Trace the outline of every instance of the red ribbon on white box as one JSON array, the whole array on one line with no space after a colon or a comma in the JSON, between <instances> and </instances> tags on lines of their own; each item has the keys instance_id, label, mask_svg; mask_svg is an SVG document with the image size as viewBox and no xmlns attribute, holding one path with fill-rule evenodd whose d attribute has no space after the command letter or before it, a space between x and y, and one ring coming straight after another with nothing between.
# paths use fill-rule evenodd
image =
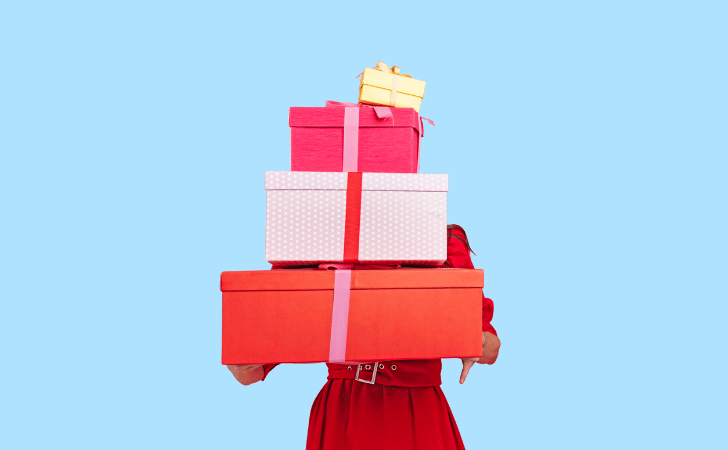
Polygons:
<instances>
[{"instance_id":1,"label":"red ribbon on white box","mask_svg":"<svg viewBox=\"0 0 728 450\"><path fill-rule=\"evenodd\" d=\"M345 219L344 242L344 248L343 259L344 263L354 263L358 262L360 229L363 174L360 172L348 172L347 177L346 206Z\"/></svg>"}]
</instances>

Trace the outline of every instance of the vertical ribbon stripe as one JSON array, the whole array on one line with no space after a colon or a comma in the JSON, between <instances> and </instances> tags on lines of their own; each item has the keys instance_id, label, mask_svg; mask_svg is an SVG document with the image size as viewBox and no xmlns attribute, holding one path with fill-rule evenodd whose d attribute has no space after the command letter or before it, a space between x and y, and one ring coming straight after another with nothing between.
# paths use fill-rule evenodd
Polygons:
<instances>
[{"instance_id":1,"label":"vertical ribbon stripe","mask_svg":"<svg viewBox=\"0 0 728 450\"><path fill-rule=\"evenodd\" d=\"M351 270L335 270L334 275L334 294L332 316L329 358L329 362L336 363L342 363L345 361L347 336L350 295L351 281Z\"/></svg>"},{"instance_id":2,"label":"vertical ribbon stripe","mask_svg":"<svg viewBox=\"0 0 728 450\"><path fill-rule=\"evenodd\" d=\"M424 125L423 125L421 116L415 111L416 116L421 120L417 121L416 119L416 125L420 125L417 128L418 139L417 154L417 164L416 173L420 173L420 164L421 146L422 146L421 142L423 135L423 131Z\"/></svg>"},{"instance_id":3,"label":"vertical ribbon stripe","mask_svg":"<svg viewBox=\"0 0 728 450\"><path fill-rule=\"evenodd\" d=\"M390 101L390 106L395 106L397 90L397 87L399 75L393 75L393 79L391 92Z\"/></svg>"},{"instance_id":4,"label":"vertical ribbon stripe","mask_svg":"<svg viewBox=\"0 0 728 450\"><path fill-rule=\"evenodd\" d=\"M427 122L433 126L435 126L435 123L431 119L425 118L421 116L418 114L420 126L419 133L418 151L417 158L418 158L417 173L419 173L420 169L420 157L421 143L421 139L424 135L424 124L423 120L427 121Z\"/></svg>"},{"instance_id":5,"label":"vertical ribbon stripe","mask_svg":"<svg viewBox=\"0 0 728 450\"><path fill-rule=\"evenodd\" d=\"M349 172L347 176L346 210L345 223L343 262L358 262L361 210L362 180L362 172Z\"/></svg>"},{"instance_id":6,"label":"vertical ribbon stripe","mask_svg":"<svg viewBox=\"0 0 728 450\"><path fill-rule=\"evenodd\" d=\"M347 172L358 172L358 141L359 119L359 107L345 107L344 126L343 155L343 167L342 171Z\"/></svg>"}]
</instances>

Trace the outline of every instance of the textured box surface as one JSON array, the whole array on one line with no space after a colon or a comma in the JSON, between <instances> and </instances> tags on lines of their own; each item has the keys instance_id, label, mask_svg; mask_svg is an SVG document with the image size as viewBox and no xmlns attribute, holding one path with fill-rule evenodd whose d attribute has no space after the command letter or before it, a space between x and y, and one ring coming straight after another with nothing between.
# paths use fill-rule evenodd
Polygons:
<instances>
[{"instance_id":1,"label":"textured box surface","mask_svg":"<svg viewBox=\"0 0 728 450\"><path fill-rule=\"evenodd\" d=\"M359 111L358 152L359 172L414 173L418 172L418 162L420 146L421 123L417 114L413 109L402 109L392 108L392 119L379 120L371 107L361 107ZM289 124L291 132L291 171L322 171L341 172L343 165L344 133L344 122L345 108L323 107L292 107L289 111Z\"/></svg>"},{"instance_id":2,"label":"textured box surface","mask_svg":"<svg viewBox=\"0 0 728 450\"><path fill-rule=\"evenodd\" d=\"M356 174L325 172L266 172L267 207L266 212L266 261L279 265L299 265L328 262L351 262L355 263L441 265L447 258L447 232L446 199L448 186L447 175L435 174L394 174L372 173L358 174L361 179L360 192L353 200L349 182ZM357 239L355 251L345 258L345 246L353 244L350 239ZM359 198L358 218L354 215L352 203ZM356 227L356 233L352 234L352 227Z\"/></svg>"},{"instance_id":3,"label":"textured box surface","mask_svg":"<svg viewBox=\"0 0 728 450\"><path fill-rule=\"evenodd\" d=\"M373 361L475 357L481 355L482 300L483 270L453 269L403 269L389 270L351 270L350 301L346 342L346 361ZM240 272L223 272L221 277L222 303L222 364L241 364L321 362L329 361L334 297L334 271L312 269Z\"/></svg>"}]
</instances>

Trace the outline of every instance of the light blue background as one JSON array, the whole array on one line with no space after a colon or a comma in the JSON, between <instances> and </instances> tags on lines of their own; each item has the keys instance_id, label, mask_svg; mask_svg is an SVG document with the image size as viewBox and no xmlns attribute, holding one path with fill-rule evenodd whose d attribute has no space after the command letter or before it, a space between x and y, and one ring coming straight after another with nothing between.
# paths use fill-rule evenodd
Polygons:
<instances>
[{"instance_id":1,"label":"light blue background","mask_svg":"<svg viewBox=\"0 0 728 450\"><path fill-rule=\"evenodd\" d=\"M460 361L445 361L443 385L468 449L726 448L726 165L728 110L726 55L728 11L725 2L684 1L413 3L330 5L226 2L88 2L4 2L0 9L0 127L2 214L0 444L7 448L303 448L310 406L325 380L324 365L291 365L277 368L266 382L243 388L220 363L220 271L264 269L264 170L289 170L288 106L322 106L326 100L357 101L359 72L381 60L428 82L421 113L435 121L423 140L422 172L450 174L449 220L466 228L496 307L494 323L504 344L496 365L475 367L464 386L457 385Z\"/></svg>"}]
</instances>

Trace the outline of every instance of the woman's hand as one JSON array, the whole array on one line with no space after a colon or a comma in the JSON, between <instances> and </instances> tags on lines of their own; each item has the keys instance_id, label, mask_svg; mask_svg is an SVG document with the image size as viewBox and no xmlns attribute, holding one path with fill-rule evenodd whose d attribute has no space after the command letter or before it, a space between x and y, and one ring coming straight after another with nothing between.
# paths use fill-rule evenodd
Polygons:
<instances>
[{"instance_id":1,"label":"woman's hand","mask_svg":"<svg viewBox=\"0 0 728 450\"><path fill-rule=\"evenodd\" d=\"M501 343L497 336L488 332L483 332L482 337L482 356L479 358L462 358L463 366L459 382L463 384L470 370L476 362L480 364L493 364L496 360L498 356Z\"/></svg>"},{"instance_id":2,"label":"woman's hand","mask_svg":"<svg viewBox=\"0 0 728 450\"><path fill-rule=\"evenodd\" d=\"M483 332L483 350L482 357L478 361L479 364L487 364L491 365L496 362L501 344L500 339L496 335L489 332Z\"/></svg>"},{"instance_id":3,"label":"woman's hand","mask_svg":"<svg viewBox=\"0 0 728 450\"><path fill-rule=\"evenodd\" d=\"M461 373L459 382L462 384L464 383L467 376L471 368L472 368L475 363L479 361L479 358L462 358L463 366L463 368Z\"/></svg>"},{"instance_id":4,"label":"woman's hand","mask_svg":"<svg viewBox=\"0 0 728 450\"><path fill-rule=\"evenodd\" d=\"M251 365L227 365L228 368L234 376L237 381L246 386L262 380L264 377L264 372L263 365L255 364Z\"/></svg>"}]
</instances>

